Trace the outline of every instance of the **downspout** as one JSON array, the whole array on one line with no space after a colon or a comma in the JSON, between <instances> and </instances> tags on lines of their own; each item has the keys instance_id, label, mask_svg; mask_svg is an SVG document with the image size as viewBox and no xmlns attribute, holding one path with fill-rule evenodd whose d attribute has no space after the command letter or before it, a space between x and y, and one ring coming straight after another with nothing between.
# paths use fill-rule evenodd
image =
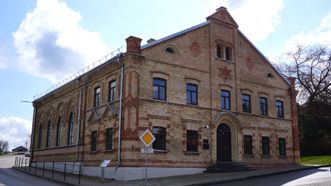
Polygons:
<instances>
[{"instance_id":1,"label":"downspout","mask_svg":"<svg viewBox=\"0 0 331 186\"><path fill-rule=\"evenodd\" d=\"M83 91L81 87L79 95L79 103L77 117L78 128L77 131L76 149L76 155L75 162L79 161L78 160L78 156L80 137L81 120L81 111L82 97L82 93ZM77 83L78 85L79 81L77 78Z\"/></svg>"},{"instance_id":2,"label":"downspout","mask_svg":"<svg viewBox=\"0 0 331 186\"><path fill-rule=\"evenodd\" d=\"M30 147L31 157L29 160L29 166L31 166L31 162L33 159L34 149L35 143L34 145L35 138L35 134L36 120L37 110L37 106L36 106L33 104L34 109L33 116L32 130L31 133Z\"/></svg>"},{"instance_id":3,"label":"downspout","mask_svg":"<svg viewBox=\"0 0 331 186\"><path fill-rule=\"evenodd\" d=\"M115 172L116 175L117 170L121 165L121 140L122 122L122 110L123 92L124 74L124 64L122 63L120 63L120 58L122 55L123 54L119 54L117 58L117 61L120 66L121 66L121 70L120 89L119 111L118 116L119 114L118 122L119 126L118 131L118 161L117 166Z\"/></svg>"}]
</instances>

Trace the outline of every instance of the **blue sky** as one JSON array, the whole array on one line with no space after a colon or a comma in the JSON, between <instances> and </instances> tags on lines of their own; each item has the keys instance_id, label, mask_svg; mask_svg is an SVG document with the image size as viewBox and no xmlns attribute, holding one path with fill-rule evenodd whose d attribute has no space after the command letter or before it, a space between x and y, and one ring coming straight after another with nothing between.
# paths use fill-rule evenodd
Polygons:
<instances>
[{"instance_id":1,"label":"blue sky","mask_svg":"<svg viewBox=\"0 0 331 186\"><path fill-rule=\"evenodd\" d=\"M129 0L11 0L0 0L0 83L1 87L0 96L0 139L10 140L10 149L23 144L30 132L33 112L31 103L22 103L21 101L33 101L34 96L46 90L54 84L98 59L115 49L121 47L125 48L125 38L132 35L142 38L144 43L150 38L157 39L190 27L205 21L207 16L211 14L220 6L225 6L238 24L240 29L256 46L263 53L273 62L284 62L282 57L286 51L293 50L294 44L313 44L320 43L329 45L331 40L331 8L329 0L286 0L275 0L271 1L257 0L169 0L165 1L145 0L135 1Z\"/></svg>"}]
</instances>

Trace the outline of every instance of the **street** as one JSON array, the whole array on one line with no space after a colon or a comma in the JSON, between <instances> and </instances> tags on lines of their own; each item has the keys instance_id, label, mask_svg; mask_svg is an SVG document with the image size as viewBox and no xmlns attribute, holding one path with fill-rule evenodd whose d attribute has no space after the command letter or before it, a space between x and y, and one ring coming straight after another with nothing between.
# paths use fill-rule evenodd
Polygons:
<instances>
[{"instance_id":1,"label":"street","mask_svg":"<svg viewBox=\"0 0 331 186\"><path fill-rule=\"evenodd\" d=\"M331 186L331 175L330 168L328 167L326 168L322 168L314 169L299 171L288 173L280 174L272 176L268 176L240 181L221 184L216 184L214 185L231 186L242 186L240 185L249 186L277 186L281 185L288 186L306 185L313 186L311 185L318 186Z\"/></svg>"},{"instance_id":2,"label":"street","mask_svg":"<svg viewBox=\"0 0 331 186\"><path fill-rule=\"evenodd\" d=\"M15 156L0 156L0 186L56 186L63 185L58 183L44 179L28 175L16 170L11 168L14 165L15 161Z\"/></svg>"}]
</instances>

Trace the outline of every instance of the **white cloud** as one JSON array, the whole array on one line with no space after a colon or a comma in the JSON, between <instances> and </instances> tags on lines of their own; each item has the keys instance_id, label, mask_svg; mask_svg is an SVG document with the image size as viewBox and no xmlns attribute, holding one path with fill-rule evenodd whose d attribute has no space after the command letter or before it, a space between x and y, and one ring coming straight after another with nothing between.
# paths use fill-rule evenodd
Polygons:
<instances>
[{"instance_id":1,"label":"white cloud","mask_svg":"<svg viewBox=\"0 0 331 186\"><path fill-rule=\"evenodd\" d=\"M106 54L110 50L102 40L100 33L96 32L92 32L84 28L79 24L82 18L80 13L69 8L66 3L60 0L50 0L46 1L42 0L37 0L36 6L33 10L26 14L17 31L13 33L15 44L19 58L19 62L18 66L29 73L41 77L46 78L54 82L62 79L70 74L79 70L83 67Z\"/></svg>"},{"instance_id":2,"label":"white cloud","mask_svg":"<svg viewBox=\"0 0 331 186\"><path fill-rule=\"evenodd\" d=\"M212 14L215 10L217 8L221 6L227 7L228 10L239 26L240 30L251 40L254 42L260 41L268 37L269 34L275 31L277 25L279 25L281 21L281 13L283 9L283 0L264 1L266 0L238 0L234 1L224 0L210 0L210 2L205 8L207 16Z\"/></svg>"},{"instance_id":3,"label":"white cloud","mask_svg":"<svg viewBox=\"0 0 331 186\"><path fill-rule=\"evenodd\" d=\"M284 47L284 51L291 51L295 50L297 45L310 45L321 44L330 46L331 42L331 11L327 16L323 18L320 24L317 28L307 31L303 31L297 34L291 38L287 40Z\"/></svg>"},{"instance_id":4,"label":"white cloud","mask_svg":"<svg viewBox=\"0 0 331 186\"><path fill-rule=\"evenodd\" d=\"M31 132L32 122L22 118L11 116L7 117L0 117L0 140L4 140L9 142L9 150L11 150L16 147L19 146L25 146L25 143L28 138L28 136Z\"/></svg>"}]
</instances>

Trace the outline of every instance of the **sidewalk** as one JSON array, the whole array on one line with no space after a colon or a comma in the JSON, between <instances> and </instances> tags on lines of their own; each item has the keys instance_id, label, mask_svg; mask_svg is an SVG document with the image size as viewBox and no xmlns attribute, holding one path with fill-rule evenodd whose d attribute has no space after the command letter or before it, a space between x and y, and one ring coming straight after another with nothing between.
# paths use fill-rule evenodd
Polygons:
<instances>
[{"instance_id":1,"label":"sidewalk","mask_svg":"<svg viewBox=\"0 0 331 186\"><path fill-rule=\"evenodd\" d=\"M122 181L112 180L106 180L103 182L101 182L100 178L97 178L82 176L80 185L85 186L95 185L96 186L146 186L161 186L165 185L180 186L184 185L191 186L196 186L214 184L248 179L251 178L261 177L271 175L291 172L296 171L316 168L321 167L328 167L326 166L309 166L294 165L290 166L285 166L274 168L264 168L256 170L250 171L241 172L221 173L204 173L189 175L158 178L152 178L147 180L147 182L144 180ZM77 185L76 181L70 183L70 185ZM74 179L73 177L68 177L67 180ZM45 171L46 175L50 172L49 171Z\"/></svg>"}]
</instances>

